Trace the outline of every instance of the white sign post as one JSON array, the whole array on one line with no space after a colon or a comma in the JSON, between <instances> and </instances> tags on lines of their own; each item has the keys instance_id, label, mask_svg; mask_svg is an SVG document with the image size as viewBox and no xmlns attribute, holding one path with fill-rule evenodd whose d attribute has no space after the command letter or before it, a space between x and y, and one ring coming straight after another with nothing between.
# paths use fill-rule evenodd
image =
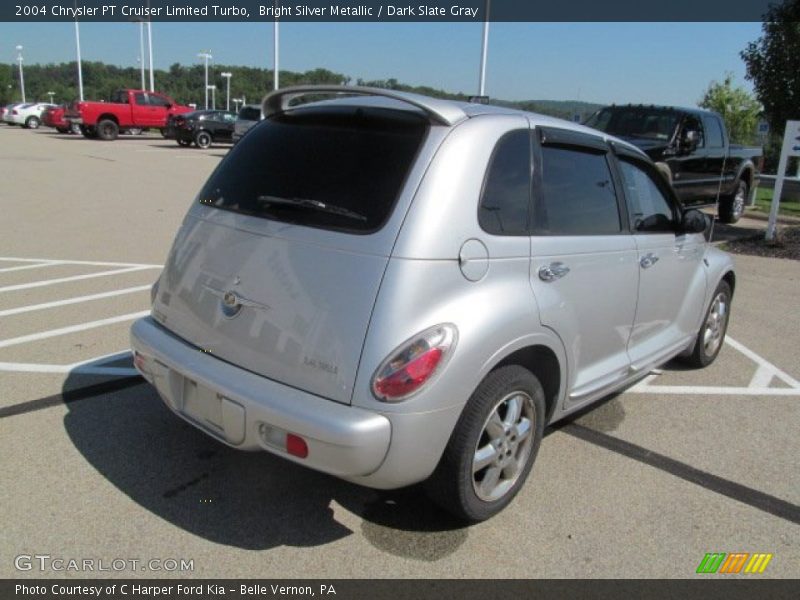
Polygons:
<instances>
[{"instance_id":1,"label":"white sign post","mask_svg":"<svg viewBox=\"0 0 800 600\"><path fill-rule=\"evenodd\" d=\"M784 181L787 162L789 157L800 157L800 121L787 121L782 149L775 183L768 224L765 237L766 240L770 241L775 239L778 210Z\"/></svg>"}]
</instances>

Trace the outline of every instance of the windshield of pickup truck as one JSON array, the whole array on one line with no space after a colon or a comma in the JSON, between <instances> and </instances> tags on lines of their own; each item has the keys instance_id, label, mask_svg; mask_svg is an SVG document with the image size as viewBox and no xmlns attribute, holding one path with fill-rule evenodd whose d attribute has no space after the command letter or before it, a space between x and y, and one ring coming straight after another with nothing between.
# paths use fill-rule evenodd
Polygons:
<instances>
[{"instance_id":1,"label":"windshield of pickup truck","mask_svg":"<svg viewBox=\"0 0 800 600\"><path fill-rule=\"evenodd\" d=\"M677 125L678 116L675 112L642 107L612 107L602 109L591 116L585 123L588 126L618 137L640 138L667 141L671 138Z\"/></svg>"}]
</instances>

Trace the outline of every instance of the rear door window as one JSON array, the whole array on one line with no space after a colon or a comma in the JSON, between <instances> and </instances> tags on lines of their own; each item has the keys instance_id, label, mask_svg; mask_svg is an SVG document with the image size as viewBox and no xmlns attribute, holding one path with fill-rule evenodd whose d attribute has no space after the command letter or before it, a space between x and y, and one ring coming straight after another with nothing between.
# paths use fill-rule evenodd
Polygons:
<instances>
[{"instance_id":1,"label":"rear door window","mask_svg":"<svg viewBox=\"0 0 800 600\"><path fill-rule=\"evenodd\" d=\"M404 111L358 107L339 107L322 109L303 109L273 116L249 132L229 153L200 192L200 203L244 214L307 226L362 234L378 231L388 219L428 129L428 123L422 116Z\"/></svg>"},{"instance_id":2,"label":"rear door window","mask_svg":"<svg viewBox=\"0 0 800 600\"><path fill-rule=\"evenodd\" d=\"M633 231L637 233L647 233L672 232L676 230L676 218L675 211L666 193L659 183L660 176L651 168L639 163L622 158L619 163L625 190Z\"/></svg>"},{"instance_id":3,"label":"rear door window","mask_svg":"<svg viewBox=\"0 0 800 600\"><path fill-rule=\"evenodd\" d=\"M705 128L708 148L720 148L724 146L722 130L719 119L711 115L707 116L703 116L703 121Z\"/></svg>"},{"instance_id":4,"label":"rear door window","mask_svg":"<svg viewBox=\"0 0 800 600\"><path fill-rule=\"evenodd\" d=\"M543 145L541 149L542 160L540 193L535 196L534 208L535 228L537 233L545 235L600 235L617 234L622 230L618 204L613 179L605 152L569 147Z\"/></svg>"}]
</instances>

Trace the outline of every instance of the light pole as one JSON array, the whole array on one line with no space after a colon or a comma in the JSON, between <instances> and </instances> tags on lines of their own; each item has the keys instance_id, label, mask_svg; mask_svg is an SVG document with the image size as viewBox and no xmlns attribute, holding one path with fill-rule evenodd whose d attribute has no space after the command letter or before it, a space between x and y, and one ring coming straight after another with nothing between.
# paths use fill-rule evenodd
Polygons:
<instances>
[{"instance_id":1,"label":"light pole","mask_svg":"<svg viewBox=\"0 0 800 600\"><path fill-rule=\"evenodd\" d=\"M82 76L82 63L81 58L80 37L78 20L76 18L75 23L76 51L77 63L78 84L79 92L79 100L84 101L83 81Z\"/></svg>"},{"instance_id":2,"label":"light pole","mask_svg":"<svg viewBox=\"0 0 800 600\"><path fill-rule=\"evenodd\" d=\"M274 66L273 89L278 91L279 85L279 23L276 17L274 24ZM278 0L276 0L275 5L277 8L278 4Z\"/></svg>"},{"instance_id":3,"label":"light pole","mask_svg":"<svg viewBox=\"0 0 800 600\"><path fill-rule=\"evenodd\" d=\"M226 79L226 111L230 111L230 80L233 74L229 72L221 72L221 76Z\"/></svg>"},{"instance_id":4,"label":"light pole","mask_svg":"<svg viewBox=\"0 0 800 600\"><path fill-rule=\"evenodd\" d=\"M238 113L239 109L239 106L242 101L242 99L240 98L233 98L232 100L234 103L234 111Z\"/></svg>"},{"instance_id":5,"label":"light pole","mask_svg":"<svg viewBox=\"0 0 800 600\"><path fill-rule=\"evenodd\" d=\"M212 109L214 110L216 109L215 96L216 85L212 84L207 86L209 90L210 89L212 93Z\"/></svg>"},{"instance_id":6,"label":"light pole","mask_svg":"<svg viewBox=\"0 0 800 600\"><path fill-rule=\"evenodd\" d=\"M482 43L480 67L479 84L478 96L485 96L485 84L486 66L488 47L489 21L490 0L486 0Z\"/></svg>"},{"instance_id":7,"label":"light pole","mask_svg":"<svg viewBox=\"0 0 800 600\"><path fill-rule=\"evenodd\" d=\"M139 21L140 62L141 89L143 90L146 89L145 76L144 51L144 21Z\"/></svg>"},{"instance_id":8,"label":"light pole","mask_svg":"<svg viewBox=\"0 0 800 600\"><path fill-rule=\"evenodd\" d=\"M208 79L208 63L211 58L213 58L209 49L208 51L202 52L197 55L200 58L204 59L205 75L204 85L205 93L205 109L208 110L208 92L209 88Z\"/></svg>"},{"instance_id":9,"label":"light pole","mask_svg":"<svg viewBox=\"0 0 800 600\"><path fill-rule=\"evenodd\" d=\"M55 92L51 91L46 92L46 93L49 97L50 104L53 104Z\"/></svg>"},{"instance_id":10,"label":"light pole","mask_svg":"<svg viewBox=\"0 0 800 600\"><path fill-rule=\"evenodd\" d=\"M17 44L16 49L18 53L17 58L19 68L20 86L22 102L26 102L24 82L23 62L23 58L22 54L23 46Z\"/></svg>"}]
</instances>

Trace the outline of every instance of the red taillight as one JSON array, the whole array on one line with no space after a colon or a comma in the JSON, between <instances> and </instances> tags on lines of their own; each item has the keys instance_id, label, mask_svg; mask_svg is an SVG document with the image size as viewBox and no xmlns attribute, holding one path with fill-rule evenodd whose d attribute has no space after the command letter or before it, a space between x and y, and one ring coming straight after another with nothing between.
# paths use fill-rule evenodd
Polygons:
<instances>
[{"instance_id":1,"label":"red taillight","mask_svg":"<svg viewBox=\"0 0 800 600\"><path fill-rule=\"evenodd\" d=\"M440 348L432 348L409 363L402 369L383 379L375 379L375 390L379 396L388 399L407 396L421 386L435 370L439 363L443 354Z\"/></svg>"},{"instance_id":2,"label":"red taillight","mask_svg":"<svg viewBox=\"0 0 800 600\"><path fill-rule=\"evenodd\" d=\"M308 455L308 446L303 438L295 434L287 433L286 438L286 450L288 454L301 458L306 458Z\"/></svg>"},{"instance_id":3,"label":"red taillight","mask_svg":"<svg viewBox=\"0 0 800 600\"><path fill-rule=\"evenodd\" d=\"M440 367L454 346L457 338L455 325L443 324L424 331L401 346L386 360L381 365L374 376L372 386L373 392L378 399L390 402L396 402L407 398L422 388Z\"/></svg>"}]
</instances>

